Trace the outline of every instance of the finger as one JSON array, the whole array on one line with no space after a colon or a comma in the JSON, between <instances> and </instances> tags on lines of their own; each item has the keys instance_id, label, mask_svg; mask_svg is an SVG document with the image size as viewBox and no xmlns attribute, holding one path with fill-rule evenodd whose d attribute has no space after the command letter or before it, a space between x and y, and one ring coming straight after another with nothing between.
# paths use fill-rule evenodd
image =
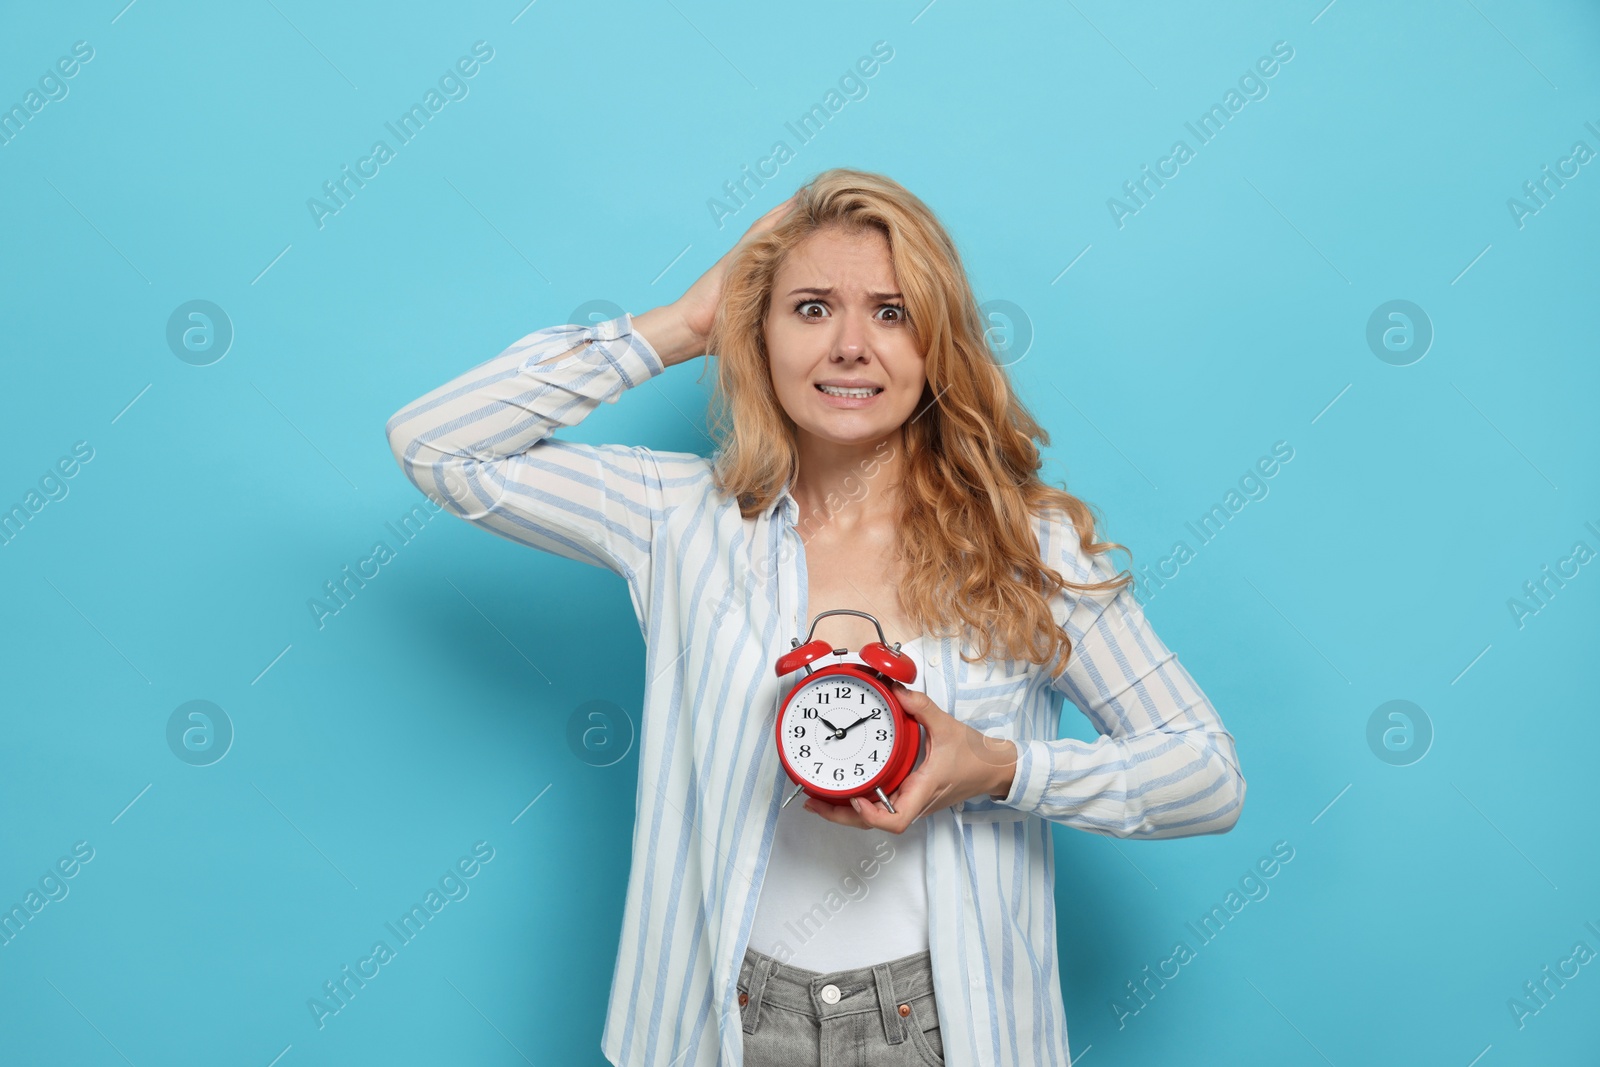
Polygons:
<instances>
[{"instance_id":1,"label":"finger","mask_svg":"<svg viewBox=\"0 0 1600 1067\"><path fill-rule=\"evenodd\" d=\"M924 691L908 688L905 684L896 680L894 683L896 695L904 708L914 708L938 707Z\"/></svg>"},{"instance_id":2,"label":"finger","mask_svg":"<svg viewBox=\"0 0 1600 1067\"><path fill-rule=\"evenodd\" d=\"M798 194L792 194L789 198L775 206L755 221L746 235L758 233L772 228L778 218L791 207Z\"/></svg>"},{"instance_id":3,"label":"finger","mask_svg":"<svg viewBox=\"0 0 1600 1067\"><path fill-rule=\"evenodd\" d=\"M871 827L895 833L903 833L919 815L919 796L931 788L925 775L918 769L909 773L889 799L893 812L880 800L874 797L859 798L862 802L858 811Z\"/></svg>"},{"instance_id":4,"label":"finger","mask_svg":"<svg viewBox=\"0 0 1600 1067\"><path fill-rule=\"evenodd\" d=\"M863 829L870 828L852 808L845 806L840 806L812 799L804 805L806 809L831 822Z\"/></svg>"},{"instance_id":5,"label":"finger","mask_svg":"<svg viewBox=\"0 0 1600 1067\"><path fill-rule=\"evenodd\" d=\"M922 689L909 689L903 681L895 680L894 685L894 696L908 712L915 710L922 709L923 705L928 704L928 694L923 693Z\"/></svg>"},{"instance_id":6,"label":"finger","mask_svg":"<svg viewBox=\"0 0 1600 1067\"><path fill-rule=\"evenodd\" d=\"M914 719L926 726L931 719L947 714L923 692L906 688L901 683L896 682L895 694L903 710Z\"/></svg>"},{"instance_id":7,"label":"finger","mask_svg":"<svg viewBox=\"0 0 1600 1067\"><path fill-rule=\"evenodd\" d=\"M868 797L857 797L852 799L852 806L865 829L890 829L889 820L896 818L887 812L876 799Z\"/></svg>"}]
</instances>

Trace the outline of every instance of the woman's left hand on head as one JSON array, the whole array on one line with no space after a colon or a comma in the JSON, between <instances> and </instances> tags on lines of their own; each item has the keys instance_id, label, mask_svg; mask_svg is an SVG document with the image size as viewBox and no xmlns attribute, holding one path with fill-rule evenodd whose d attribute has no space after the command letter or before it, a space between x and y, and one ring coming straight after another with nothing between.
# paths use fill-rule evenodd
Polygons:
<instances>
[{"instance_id":1,"label":"woman's left hand on head","mask_svg":"<svg viewBox=\"0 0 1600 1067\"><path fill-rule=\"evenodd\" d=\"M829 821L864 829L879 829L902 834L917 818L931 811L956 805L978 795L997 799L1009 792L1015 769L1016 745L1008 740L988 737L947 713L924 693L894 682L894 692L905 712L926 729L926 754L890 797L894 810L893 815L875 795L856 797L852 804L836 805L809 798L804 807Z\"/></svg>"}]
</instances>

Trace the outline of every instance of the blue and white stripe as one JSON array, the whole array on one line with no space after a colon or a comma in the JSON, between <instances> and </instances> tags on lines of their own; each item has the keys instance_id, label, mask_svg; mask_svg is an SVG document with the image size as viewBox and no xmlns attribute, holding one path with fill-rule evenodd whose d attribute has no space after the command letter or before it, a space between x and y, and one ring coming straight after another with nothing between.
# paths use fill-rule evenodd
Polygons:
<instances>
[{"instance_id":1,"label":"blue and white stripe","mask_svg":"<svg viewBox=\"0 0 1600 1067\"><path fill-rule=\"evenodd\" d=\"M415 400L388 420L388 440L405 476L451 512L503 538L616 572L626 580L647 647L632 865L601 1050L618 1067L741 1065L742 1033L735 986L786 785L772 737L778 699L795 677L778 678L771 666L809 621L798 505L787 491L764 513L747 520L713 484L708 458L635 446L578 444L550 436L665 369L627 314L595 325L557 325L528 334L495 357ZM1226 832L1237 821L1246 791L1233 739L1196 683L1150 627L1129 589L1110 597L1058 595L1051 609L1074 642L1068 668L1058 680L1027 661L994 659L968 664L959 640L927 637L928 693L940 707L987 734L1017 742L1018 772L1005 799L976 798L927 814L910 831L926 834L930 940L946 1061L951 1067L1070 1065L1056 945L1051 822L1117 838L1162 838ZM1087 557L1065 515L1051 511L1037 521L1041 556L1070 580L1095 581L1115 576L1105 556ZM1063 697L1082 711L1100 735L1093 744L1057 736Z\"/></svg>"}]
</instances>

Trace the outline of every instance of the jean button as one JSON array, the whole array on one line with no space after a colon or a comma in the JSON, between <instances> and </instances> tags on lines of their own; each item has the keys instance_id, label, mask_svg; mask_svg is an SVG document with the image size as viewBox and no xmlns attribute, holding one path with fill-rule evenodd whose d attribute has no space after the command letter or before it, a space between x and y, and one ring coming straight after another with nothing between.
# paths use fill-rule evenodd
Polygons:
<instances>
[{"instance_id":1,"label":"jean button","mask_svg":"<svg viewBox=\"0 0 1600 1067\"><path fill-rule=\"evenodd\" d=\"M823 1001L829 1004L835 1004L840 1000L841 994L839 988L835 985L829 984L820 989L820 994Z\"/></svg>"}]
</instances>

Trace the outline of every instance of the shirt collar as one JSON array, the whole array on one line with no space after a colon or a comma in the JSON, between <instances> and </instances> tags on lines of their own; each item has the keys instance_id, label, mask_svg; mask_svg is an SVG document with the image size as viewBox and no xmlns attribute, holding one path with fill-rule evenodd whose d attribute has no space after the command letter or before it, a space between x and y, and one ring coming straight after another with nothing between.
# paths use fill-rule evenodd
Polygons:
<instances>
[{"instance_id":1,"label":"shirt collar","mask_svg":"<svg viewBox=\"0 0 1600 1067\"><path fill-rule=\"evenodd\" d=\"M790 525L797 525L799 508L791 492L793 481L792 478L780 489L768 511L769 516L773 518L781 517Z\"/></svg>"},{"instance_id":2,"label":"shirt collar","mask_svg":"<svg viewBox=\"0 0 1600 1067\"><path fill-rule=\"evenodd\" d=\"M787 487L780 494L772 510L775 517L781 515L786 522L792 526L797 524L799 507Z\"/></svg>"}]
</instances>

